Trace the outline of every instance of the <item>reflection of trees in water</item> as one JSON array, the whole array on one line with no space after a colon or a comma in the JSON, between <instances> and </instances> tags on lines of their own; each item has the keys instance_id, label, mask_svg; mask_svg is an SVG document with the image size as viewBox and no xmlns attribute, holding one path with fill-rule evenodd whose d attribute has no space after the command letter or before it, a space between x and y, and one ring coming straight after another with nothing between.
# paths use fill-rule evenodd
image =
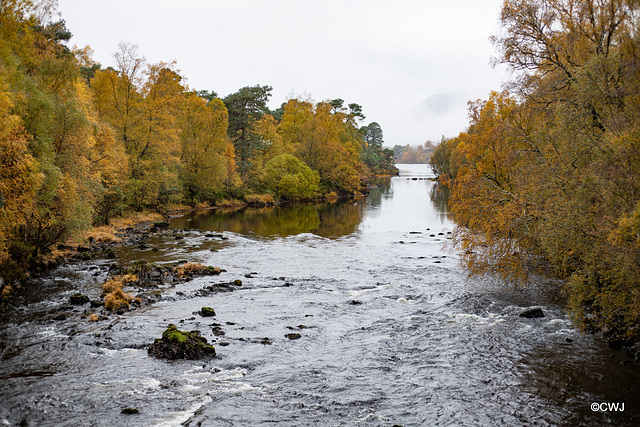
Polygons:
<instances>
[{"instance_id":1,"label":"reflection of trees in water","mask_svg":"<svg viewBox=\"0 0 640 427\"><path fill-rule=\"evenodd\" d=\"M376 207L381 206L382 202L383 196L389 195L391 187L391 179L387 177L388 178L376 178L372 184L374 185L370 190L367 200L369 205Z\"/></svg>"},{"instance_id":2,"label":"reflection of trees in water","mask_svg":"<svg viewBox=\"0 0 640 427\"><path fill-rule=\"evenodd\" d=\"M179 228L191 228L206 231L229 231L240 234L266 236L286 236L304 233L312 233L326 237L339 237L353 233L357 228L363 217L365 204L361 202L349 202L340 204L324 205L294 205L260 208L247 208L235 211L225 210L215 210L195 213L172 221L172 226Z\"/></svg>"},{"instance_id":3,"label":"reflection of trees in water","mask_svg":"<svg viewBox=\"0 0 640 427\"><path fill-rule=\"evenodd\" d=\"M448 220L453 221L453 217L448 210L448 201L450 192L449 188L436 181L431 189L430 195L430 199L436 210L440 214L441 221Z\"/></svg>"},{"instance_id":4,"label":"reflection of trees in water","mask_svg":"<svg viewBox=\"0 0 640 427\"><path fill-rule=\"evenodd\" d=\"M313 233L325 237L333 237L337 238L354 233L357 229L364 216L366 205L364 199L337 204L319 206L318 210L320 217L320 227Z\"/></svg>"}]
</instances>

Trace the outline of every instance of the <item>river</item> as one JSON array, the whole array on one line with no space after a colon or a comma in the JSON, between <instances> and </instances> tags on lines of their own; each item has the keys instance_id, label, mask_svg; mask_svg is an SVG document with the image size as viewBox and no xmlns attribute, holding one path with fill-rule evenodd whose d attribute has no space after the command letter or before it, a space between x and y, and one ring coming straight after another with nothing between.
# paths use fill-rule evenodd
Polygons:
<instances>
[{"instance_id":1,"label":"river","mask_svg":"<svg viewBox=\"0 0 640 427\"><path fill-rule=\"evenodd\" d=\"M169 232L148 239L146 248L129 247L119 250L120 263L142 259L158 263L192 260L226 269L220 276L200 277L184 284L163 286L158 302L92 324L87 318L89 308L67 306L69 295L79 291L98 299L112 259L95 260L60 267L39 281L38 287L25 296L28 304L3 315L0 325L0 425L164 426L401 426L640 425L640 369L596 337L575 331L562 305L561 283L540 277L525 289L515 290L492 277L470 278L460 268L457 255L446 246L454 225L446 209L446 196L426 165L400 165L401 175L383 181L365 198L338 205L281 207L235 212L214 211L172 218ZM217 357L209 361L165 361L148 357L146 348L171 323L200 332L216 347ZM199 291L208 284L242 279L242 286L231 292L204 295ZM517 316L523 309L541 307L546 317L530 319ZM592 403L624 404L616 410L592 411ZM206 319L195 314L204 306L213 307L218 316ZM136 408L139 414L121 414L123 408ZM285 338L290 333L300 333L300 339Z\"/></svg>"}]
</instances>

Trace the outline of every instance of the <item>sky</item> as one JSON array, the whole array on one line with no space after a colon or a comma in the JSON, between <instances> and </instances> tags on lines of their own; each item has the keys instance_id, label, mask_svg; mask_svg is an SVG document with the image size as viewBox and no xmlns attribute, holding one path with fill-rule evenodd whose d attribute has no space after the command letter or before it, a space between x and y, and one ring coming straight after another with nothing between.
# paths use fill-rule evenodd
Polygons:
<instances>
[{"instance_id":1,"label":"sky","mask_svg":"<svg viewBox=\"0 0 640 427\"><path fill-rule=\"evenodd\" d=\"M503 66L492 68L491 59L497 54L488 37L499 32L498 17L502 0L171 0L58 0L58 10L73 35L69 45L90 46L94 51L94 59L104 66L115 66L114 56L120 42L135 43L149 64L175 61L190 88L196 90L214 90L221 98L245 86L268 85L273 87L269 108L277 108L289 98L302 97L320 101L338 98L361 105L366 118L363 124L378 122L383 130L385 145L416 145L457 135L468 126L467 101L487 98L491 90L500 90L509 77Z\"/></svg>"}]
</instances>

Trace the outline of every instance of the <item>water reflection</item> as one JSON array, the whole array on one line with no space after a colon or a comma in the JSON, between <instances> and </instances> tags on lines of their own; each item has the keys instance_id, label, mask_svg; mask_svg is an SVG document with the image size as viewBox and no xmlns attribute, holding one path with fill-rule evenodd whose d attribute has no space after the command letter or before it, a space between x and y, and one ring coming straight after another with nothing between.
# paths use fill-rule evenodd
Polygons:
<instances>
[{"instance_id":1,"label":"water reflection","mask_svg":"<svg viewBox=\"0 0 640 427\"><path fill-rule=\"evenodd\" d=\"M379 178L373 184L367 197L334 204L312 205L291 205L263 208L249 208L233 211L222 209L198 212L172 219L170 225L173 229L195 229L203 231L220 232L227 231L253 237L267 238L284 237L305 233L309 233L328 238L339 238L350 235L358 231L370 229L380 231L398 228L400 231L424 229L434 226L443 226L447 228L451 226L447 206L448 190L439 184L430 180L434 176L428 165L401 165L399 177Z\"/></svg>"},{"instance_id":2,"label":"water reflection","mask_svg":"<svg viewBox=\"0 0 640 427\"><path fill-rule=\"evenodd\" d=\"M380 207L382 204L383 198L387 199L392 197L393 193L391 189L391 178L387 177L383 178L378 178L374 181L373 186L370 190L367 200L368 204L373 207Z\"/></svg>"},{"instance_id":3,"label":"water reflection","mask_svg":"<svg viewBox=\"0 0 640 427\"><path fill-rule=\"evenodd\" d=\"M435 182L431 189L430 194L430 198L433 205L435 209L439 214L442 222L446 221L444 220L453 221L453 217L448 210L448 203L450 192L449 188L445 186L438 182Z\"/></svg>"},{"instance_id":4,"label":"water reflection","mask_svg":"<svg viewBox=\"0 0 640 427\"><path fill-rule=\"evenodd\" d=\"M305 233L312 233L322 237L337 238L351 234L355 232L364 215L366 203L363 199L344 203L317 205L293 205L262 208L246 208L238 211L220 210L197 212L181 217L172 219L170 224L172 228L181 229L194 229L219 232L228 231L245 235L263 237L283 237Z\"/></svg>"}]
</instances>

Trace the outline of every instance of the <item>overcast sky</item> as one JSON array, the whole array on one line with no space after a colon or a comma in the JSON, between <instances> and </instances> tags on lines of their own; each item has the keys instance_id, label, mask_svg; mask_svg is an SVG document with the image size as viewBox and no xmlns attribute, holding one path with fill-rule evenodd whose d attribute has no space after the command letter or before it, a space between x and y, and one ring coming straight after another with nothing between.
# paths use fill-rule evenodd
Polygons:
<instances>
[{"instance_id":1,"label":"overcast sky","mask_svg":"<svg viewBox=\"0 0 640 427\"><path fill-rule=\"evenodd\" d=\"M427 139L438 141L441 136L455 136L467 127L467 101L487 97L490 90L500 90L508 76L502 68L493 69L489 63L496 52L488 38L499 31L498 16L502 0L228 0L111 0L107 1L59 0L59 10L73 36L69 45L90 46L95 52L95 59L104 66L114 65L113 56L121 41L137 44L149 63L176 61L190 88L215 90L222 98L244 86L269 85L273 87L270 108L276 108L289 97L308 96L317 101L339 98L360 104L366 117L365 124L375 121L382 126L386 146L424 143Z\"/></svg>"}]
</instances>

